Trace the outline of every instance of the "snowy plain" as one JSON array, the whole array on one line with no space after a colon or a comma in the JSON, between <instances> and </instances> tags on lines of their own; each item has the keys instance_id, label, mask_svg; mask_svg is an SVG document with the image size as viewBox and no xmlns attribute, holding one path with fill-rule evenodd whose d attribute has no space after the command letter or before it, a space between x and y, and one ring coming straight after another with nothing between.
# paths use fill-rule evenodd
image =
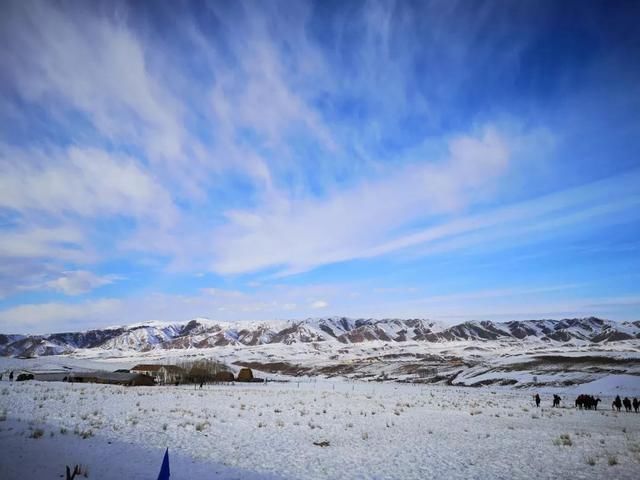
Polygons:
<instances>
[{"instance_id":1,"label":"snowy plain","mask_svg":"<svg viewBox=\"0 0 640 480\"><path fill-rule=\"evenodd\" d=\"M156 478L164 448L168 447L172 458L172 478L284 478L288 479L503 478L638 478L640 470L640 414L611 412L612 395L638 395L638 376L609 376L589 385L540 390L543 408L534 407L531 390L500 387L473 388L312 379L284 383L207 385L201 390L191 386L137 387L49 382L0 382L0 469L0 478L60 478L66 465L78 463L88 466L90 478L125 478ZM575 395L588 391L603 392L599 411L583 411L572 408ZM551 392L563 397L562 409L551 409Z\"/></svg>"}]
</instances>

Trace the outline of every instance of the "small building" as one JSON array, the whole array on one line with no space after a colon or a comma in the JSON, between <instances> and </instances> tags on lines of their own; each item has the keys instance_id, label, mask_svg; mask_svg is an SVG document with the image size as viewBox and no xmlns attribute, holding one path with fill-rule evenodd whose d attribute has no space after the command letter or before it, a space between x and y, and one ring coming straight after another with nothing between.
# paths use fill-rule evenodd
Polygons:
<instances>
[{"instance_id":1,"label":"small building","mask_svg":"<svg viewBox=\"0 0 640 480\"><path fill-rule=\"evenodd\" d=\"M159 384L171 384L181 382L185 373L183 369L177 366L173 365L145 364L140 364L130 369L130 372L150 376Z\"/></svg>"},{"instance_id":2,"label":"small building","mask_svg":"<svg viewBox=\"0 0 640 480\"><path fill-rule=\"evenodd\" d=\"M93 372L78 372L69 374L67 378L67 382L78 383L94 383L118 385L129 386L153 386L155 383L153 378L146 375L135 373L109 372L104 372L97 371Z\"/></svg>"},{"instance_id":3,"label":"small building","mask_svg":"<svg viewBox=\"0 0 640 480\"><path fill-rule=\"evenodd\" d=\"M34 372L34 379L40 381L65 381L70 373L69 371L48 371L46 372Z\"/></svg>"},{"instance_id":4,"label":"small building","mask_svg":"<svg viewBox=\"0 0 640 480\"><path fill-rule=\"evenodd\" d=\"M22 381L31 380L35 379L33 370L19 369L9 370L5 373L7 373L7 380ZM4 372L2 376L4 377Z\"/></svg>"}]
</instances>

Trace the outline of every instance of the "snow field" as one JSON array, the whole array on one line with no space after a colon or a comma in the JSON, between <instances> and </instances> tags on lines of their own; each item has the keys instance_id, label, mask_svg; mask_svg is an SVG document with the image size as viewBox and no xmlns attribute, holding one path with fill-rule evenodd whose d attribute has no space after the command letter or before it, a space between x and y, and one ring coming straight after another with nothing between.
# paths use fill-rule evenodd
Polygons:
<instances>
[{"instance_id":1,"label":"snow field","mask_svg":"<svg viewBox=\"0 0 640 480\"><path fill-rule=\"evenodd\" d=\"M0 459L0 478L7 480L17 479L42 480L54 478L64 478L65 466L80 465L82 473L77 478L144 480L156 478L165 449L148 447L105 438L98 435L84 438L80 436L61 434L50 426L33 424L16 420L7 420L0 431L0 444L2 448ZM171 478L175 480L204 479L227 480L278 480L279 477L271 477L210 462L196 460L171 450L170 455ZM33 438L34 432L45 432L36 442ZM23 435L25 428L30 434Z\"/></svg>"},{"instance_id":2,"label":"snow field","mask_svg":"<svg viewBox=\"0 0 640 480\"><path fill-rule=\"evenodd\" d=\"M334 382L313 383L281 383L208 386L201 390L190 387L123 387L104 385L31 382L0 384L0 417L23 420L25 437L34 443L42 440L29 437L28 421L36 425L45 424L43 437L90 439L99 436L148 448L169 448L172 452L199 460L290 478L506 478L637 478L640 467L640 414L613 413L605 408L612 400L604 397L601 411L578 411L572 408L550 409L550 397L543 396L543 409L534 408L530 392L501 389L484 389ZM98 465L88 465L95 478L101 478ZM563 396L566 406L574 399ZM315 445L329 442L327 447Z\"/></svg>"}]
</instances>

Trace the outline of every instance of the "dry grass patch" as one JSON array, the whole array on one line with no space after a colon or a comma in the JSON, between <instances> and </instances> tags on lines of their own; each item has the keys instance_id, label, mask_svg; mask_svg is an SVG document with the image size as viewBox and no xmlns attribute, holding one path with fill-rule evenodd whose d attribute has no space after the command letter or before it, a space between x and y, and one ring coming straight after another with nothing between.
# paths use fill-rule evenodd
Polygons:
<instances>
[{"instance_id":1,"label":"dry grass patch","mask_svg":"<svg viewBox=\"0 0 640 480\"><path fill-rule=\"evenodd\" d=\"M569 434L565 433L566 434L561 434L558 438L553 441L553 444L559 446L572 446L573 444L571 437Z\"/></svg>"}]
</instances>

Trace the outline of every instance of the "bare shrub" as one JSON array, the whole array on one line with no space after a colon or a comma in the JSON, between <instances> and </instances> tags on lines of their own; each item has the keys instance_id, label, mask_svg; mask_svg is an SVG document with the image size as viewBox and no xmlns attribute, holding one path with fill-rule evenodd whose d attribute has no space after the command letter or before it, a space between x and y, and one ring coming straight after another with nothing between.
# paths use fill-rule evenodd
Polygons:
<instances>
[{"instance_id":1,"label":"bare shrub","mask_svg":"<svg viewBox=\"0 0 640 480\"><path fill-rule=\"evenodd\" d=\"M200 422L195 424L195 430L200 432L204 430L206 428L210 426L210 423L207 421L203 422Z\"/></svg>"},{"instance_id":2,"label":"bare shrub","mask_svg":"<svg viewBox=\"0 0 640 480\"><path fill-rule=\"evenodd\" d=\"M76 476L80 475L86 478L89 476L89 471L87 466L81 465L75 465L73 471L71 471L70 467L66 465L66 480L72 480L76 478Z\"/></svg>"},{"instance_id":3,"label":"bare shrub","mask_svg":"<svg viewBox=\"0 0 640 480\"><path fill-rule=\"evenodd\" d=\"M569 434L565 433L566 434L561 434L558 438L553 441L554 445L561 446L571 446L573 445L572 440Z\"/></svg>"}]
</instances>

